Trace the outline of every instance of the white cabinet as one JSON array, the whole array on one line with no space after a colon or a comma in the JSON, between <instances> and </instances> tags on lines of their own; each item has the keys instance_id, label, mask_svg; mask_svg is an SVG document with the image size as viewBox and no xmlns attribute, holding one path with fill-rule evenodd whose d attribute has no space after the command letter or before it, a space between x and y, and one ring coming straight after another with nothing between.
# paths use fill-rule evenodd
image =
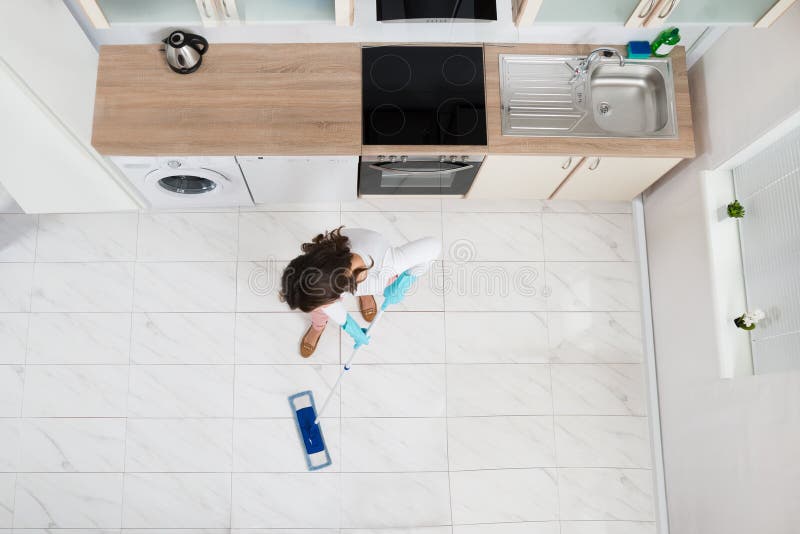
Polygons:
<instances>
[{"instance_id":1,"label":"white cabinet","mask_svg":"<svg viewBox=\"0 0 800 534\"><path fill-rule=\"evenodd\" d=\"M302 157L267 156L236 156L252 194L254 201L258 204L280 202L306 202L352 200L357 199L358 156L324 156Z\"/></svg>"},{"instance_id":2,"label":"white cabinet","mask_svg":"<svg viewBox=\"0 0 800 534\"><path fill-rule=\"evenodd\" d=\"M581 156L545 156L523 155L489 155L485 159L477 176L466 198L485 198L490 199L515 198L546 199L581 161Z\"/></svg>"},{"instance_id":3,"label":"white cabinet","mask_svg":"<svg viewBox=\"0 0 800 534\"><path fill-rule=\"evenodd\" d=\"M5 16L0 19L0 115L2 122L0 129L0 182L26 213L79 212L131 210L140 208L126 182L89 144L97 62L97 53L63 3L46 0L27 0L7 3ZM38 35L48 35L48 39L30 39L30 28L36 28Z\"/></svg>"},{"instance_id":4,"label":"white cabinet","mask_svg":"<svg viewBox=\"0 0 800 534\"><path fill-rule=\"evenodd\" d=\"M657 180L678 163L682 158L604 157L586 157L580 165L564 182L553 195L552 199L629 201Z\"/></svg>"}]
</instances>

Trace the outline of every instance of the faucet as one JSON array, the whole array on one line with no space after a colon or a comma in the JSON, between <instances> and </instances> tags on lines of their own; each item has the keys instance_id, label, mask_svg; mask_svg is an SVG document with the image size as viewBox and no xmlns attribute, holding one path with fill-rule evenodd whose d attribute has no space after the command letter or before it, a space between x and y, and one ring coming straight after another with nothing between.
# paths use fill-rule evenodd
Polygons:
<instances>
[{"instance_id":1,"label":"faucet","mask_svg":"<svg viewBox=\"0 0 800 534\"><path fill-rule=\"evenodd\" d=\"M619 60L620 67L625 66L625 61L619 50L612 48L598 48L591 51L579 64L575 69L572 77L569 83L574 83L585 78L593 62L603 57L613 57L615 54Z\"/></svg>"}]
</instances>

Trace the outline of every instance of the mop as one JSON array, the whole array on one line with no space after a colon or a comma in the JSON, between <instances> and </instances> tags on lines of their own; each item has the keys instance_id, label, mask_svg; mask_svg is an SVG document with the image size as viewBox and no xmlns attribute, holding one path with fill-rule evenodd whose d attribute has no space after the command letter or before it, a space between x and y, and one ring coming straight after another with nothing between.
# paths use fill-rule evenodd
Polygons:
<instances>
[{"instance_id":1,"label":"mop","mask_svg":"<svg viewBox=\"0 0 800 534\"><path fill-rule=\"evenodd\" d=\"M320 419L334 395L346 371L350 370L352 362L360 347L356 345L339 374L326 399L317 413L312 392L308 390L300 392L289 397L289 403L294 413L299 436L305 448L306 463L310 471L321 469L332 464L331 459L326 447L320 424ZM366 331L368 335L378 323L389 304L400 302L416 278L407 272L403 272L384 292L384 300L375 317ZM394 295L389 295L389 292L394 288Z\"/></svg>"}]
</instances>

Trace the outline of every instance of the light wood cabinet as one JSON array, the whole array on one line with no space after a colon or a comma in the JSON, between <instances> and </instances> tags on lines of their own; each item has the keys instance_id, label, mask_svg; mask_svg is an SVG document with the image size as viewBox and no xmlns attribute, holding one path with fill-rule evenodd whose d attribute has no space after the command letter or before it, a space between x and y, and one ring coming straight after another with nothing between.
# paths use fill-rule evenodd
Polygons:
<instances>
[{"instance_id":1,"label":"light wood cabinet","mask_svg":"<svg viewBox=\"0 0 800 534\"><path fill-rule=\"evenodd\" d=\"M566 179L551 197L552 199L629 201L657 180L678 163L683 158L603 157L586 157L570 176Z\"/></svg>"},{"instance_id":2,"label":"light wood cabinet","mask_svg":"<svg viewBox=\"0 0 800 534\"><path fill-rule=\"evenodd\" d=\"M466 198L500 199L505 198L520 198L541 199L548 198L578 164L583 159L579 156L496 155L489 155L485 159L477 176Z\"/></svg>"}]
</instances>

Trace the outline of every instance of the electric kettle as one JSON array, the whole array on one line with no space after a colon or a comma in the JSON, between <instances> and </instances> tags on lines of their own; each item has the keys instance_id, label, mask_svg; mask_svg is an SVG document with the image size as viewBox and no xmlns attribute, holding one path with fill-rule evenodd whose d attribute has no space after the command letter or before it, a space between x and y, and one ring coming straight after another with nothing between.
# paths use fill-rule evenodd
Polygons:
<instances>
[{"instance_id":1,"label":"electric kettle","mask_svg":"<svg viewBox=\"0 0 800 534\"><path fill-rule=\"evenodd\" d=\"M200 66L202 61L202 57L208 49L208 41L201 36L181 31L173 31L163 42L165 45L166 59L169 66L174 72L182 74L189 74L197 70Z\"/></svg>"}]
</instances>

